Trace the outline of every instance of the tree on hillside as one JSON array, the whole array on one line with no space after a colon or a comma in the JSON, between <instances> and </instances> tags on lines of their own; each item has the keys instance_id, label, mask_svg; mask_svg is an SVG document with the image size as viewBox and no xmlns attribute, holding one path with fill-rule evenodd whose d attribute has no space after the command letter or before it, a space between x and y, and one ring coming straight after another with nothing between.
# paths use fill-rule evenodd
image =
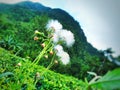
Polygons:
<instances>
[{"instance_id":1,"label":"tree on hillside","mask_svg":"<svg viewBox=\"0 0 120 90\"><path fill-rule=\"evenodd\" d=\"M107 58L110 62L114 63L119 66L120 66L120 61L118 61L118 60L114 58L112 54L114 53L111 48L109 48L103 51L105 57L107 57Z\"/></svg>"}]
</instances>

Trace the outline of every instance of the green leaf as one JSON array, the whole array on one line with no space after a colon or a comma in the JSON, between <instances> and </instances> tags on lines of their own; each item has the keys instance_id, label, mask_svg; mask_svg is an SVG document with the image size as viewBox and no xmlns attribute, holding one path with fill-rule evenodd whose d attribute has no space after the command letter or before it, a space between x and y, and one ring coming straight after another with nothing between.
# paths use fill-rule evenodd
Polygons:
<instances>
[{"instance_id":1,"label":"green leaf","mask_svg":"<svg viewBox=\"0 0 120 90\"><path fill-rule=\"evenodd\" d=\"M103 90L107 90L120 89L120 68L118 68L112 71L109 71L107 74L97 81L93 83L91 83L89 87L94 87L98 89L98 88Z\"/></svg>"},{"instance_id":2,"label":"green leaf","mask_svg":"<svg viewBox=\"0 0 120 90\"><path fill-rule=\"evenodd\" d=\"M13 74L12 72L6 72L1 74L0 73L0 78L10 75L14 75Z\"/></svg>"}]
</instances>

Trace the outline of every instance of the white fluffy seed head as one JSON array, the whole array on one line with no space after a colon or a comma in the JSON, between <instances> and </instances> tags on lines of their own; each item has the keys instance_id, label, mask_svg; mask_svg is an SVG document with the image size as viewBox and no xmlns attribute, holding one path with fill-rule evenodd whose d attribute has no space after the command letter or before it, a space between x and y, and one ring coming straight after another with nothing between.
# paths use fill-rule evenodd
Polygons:
<instances>
[{"instance_id":1,"label":"white fluffy seed head","mask_svg":"<svg viewBox=\"0 0 120 90\"><path fill-rule=\"evenodd\" d=\"M69 54L67 52L63 51L59 52L56 54L60 57L60 61L61 60L64 65L65 63L65 65L69 63L70 59Z\"/></svg>"},{"instance_id":2,"label":"white fluffy seed head","mask_svg":"<svg viewBox=\"0 0 120 90\"><path fill-rule=\"evenodd\" d=\"M60 60L61 60L64 65L65 63L65 65L69 63L70 58L68 53L64 51L62 46L61 45L57 45L53 48L57 51L56 53L59 58L60 56Z\"/></svg>"},{"instance_id":3,"label":"white fluffy seed head","mask_svg":"<svg viewBox=\"0 0 120 90\"><path fill-rule=\"evenodd\" d=\"M56 20L50 20L47 25L48 26L46 26L48 30L53 29L54 29L52 35L53 33L53 43L57 44L60 40L64 41L67 47L71 47L74 43L75 41L74 36L72 32L64 29L62 29L62 25Z\"/></svg>"},{"instance_id":4,"label":"white fluffy seed head","mask_svg":"<svg viewBox=\"0 0 120 90\"><path fill-rule=\"evenodd\" d=\"M62 29L62 25L56 20L50 20L47 25L47 27L46 25L47 29L49 29L54 28L56 32L57 31L58 31Z\"/></svg>"},{"instance_id":5,"label":"white fluffy seed head","mask_svg":"<svg viewBox=\"0 0 120 90\"><path fill-rule=\"evenodd\" d=\"M62 46L58 44L58 46L57 44L54 48L57 52L58 53L62 52L63 51L63 47Z\"/></svg>"},{"instance_id":6,"label":"white fluffy seed head","mask_svg":"<svg viewBox=\"0 0 120 90\"><path fill-rule=\"evenodd\" d=\"M59 34L59 38L65 42L66 46L71 47L73 45L75 41L74 36L72 32L64 29L65 30L61 30Z\"/></svg>"},{"instance_id":7,"label":"white fluffy seed head","mask_svg":"<svg viewBox=\"0 0 120 90\"><path fill-rule=\"evenodd\" d=\"M52 38L53 42L53 43L57 43L59 40L59 36L55 33L54 33Z\"/></svg>"},{"instance_id":8,"label":"white fluffy seed head","mask_svg":"<svg viewBox=\"0 0 120 90\"><path fill-rule=\"evenodd\" d=\"M65 42L65 43L67 47L71 47L74 43L75 41L74 36L72 32L64 29L62 29L62 25L56 20L50 20L47 25L46 28L47 26L47 30L53 30L51 34L53 34L52 41L53 39L53 44L54 42L56 46L54 46L54 50L56 50L56 54L59 58L60 56L60 60L64 63L62 64L68 64L70 59L69 54L68 53L64 51L62 46L57 44L60 40L61 41Z\"/></svg>"}]
</instances>

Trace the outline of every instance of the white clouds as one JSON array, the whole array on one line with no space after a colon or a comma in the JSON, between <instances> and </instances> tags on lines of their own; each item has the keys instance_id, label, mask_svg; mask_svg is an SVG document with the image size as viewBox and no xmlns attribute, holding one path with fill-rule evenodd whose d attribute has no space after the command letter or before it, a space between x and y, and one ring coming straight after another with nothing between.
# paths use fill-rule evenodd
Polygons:
<instances>
[{"instance_id":1,"label":"white clouds","mask_svg":"<svg viewBox=\"0 0 120 90\"><path fill-rule=\"evenodd\" d=\"M13 4L19 2L24 1L26 0L0 0L0 3L6 3Z\"/></svg>"}]
</instances>

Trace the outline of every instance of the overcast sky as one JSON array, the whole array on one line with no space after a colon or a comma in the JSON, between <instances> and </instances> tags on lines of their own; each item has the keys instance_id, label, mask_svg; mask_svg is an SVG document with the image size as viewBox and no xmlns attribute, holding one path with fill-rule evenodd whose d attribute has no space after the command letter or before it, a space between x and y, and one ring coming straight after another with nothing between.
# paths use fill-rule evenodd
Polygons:
<instances>
[{"instance_id":1,"label":"overcast sky","mask_svg":"<svg viewBox=\"0 0 120 90\"><path fill-rule=\"evenodd\" d=\"M120 0L58 0L32 0L30 1L39 2L44 5L47 6L54 8L60 8L66 11L71 15L79 22L81 26L84 31L88 41L89 42L95 47L100 50L103 50L108 48L112 48L116 55L120 55L120 20ZM23 0L0 0L0 2L15 3L21 1L25 1Z\"/></svg>"}]
</instances>

